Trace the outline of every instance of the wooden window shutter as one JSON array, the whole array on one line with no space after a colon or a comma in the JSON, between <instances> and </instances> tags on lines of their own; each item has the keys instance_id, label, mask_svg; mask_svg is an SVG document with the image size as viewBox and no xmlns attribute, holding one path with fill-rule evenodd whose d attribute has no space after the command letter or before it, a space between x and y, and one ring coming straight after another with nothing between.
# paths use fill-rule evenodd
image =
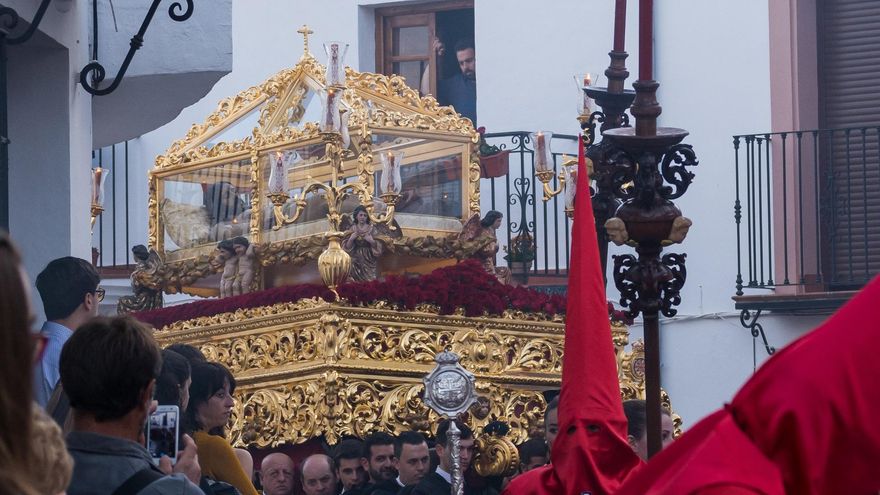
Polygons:
<instances>
[{"instance_id":1,"label":"wooden window shutter","mask_svg":"<svg viewBox=\"0 0 880 495\"><path fill-rule=\"evenodd\" d=\"M820 136L820 206L822 214L822 254L825 282L830 289L856 288L880 270L880 131L880 0L818 0L819 108L820 125L824 129L870 127L863 134L862 130L825 132Z\"/></svg>"}]
</instances>

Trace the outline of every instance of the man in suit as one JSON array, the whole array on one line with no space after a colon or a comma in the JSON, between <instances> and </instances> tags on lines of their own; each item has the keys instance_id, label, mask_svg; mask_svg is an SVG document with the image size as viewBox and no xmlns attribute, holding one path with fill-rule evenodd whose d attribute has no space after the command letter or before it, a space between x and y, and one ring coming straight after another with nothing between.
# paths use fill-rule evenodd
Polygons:
<instances>
[{"instance_id":1,"label":"man in suit","mask_svg":"<svg viewBox=\"0 0 880 495\"><path fill-rule=\"evenodd\" d=\"M404 431L395 439L393 464L399 473L396 479L383 482L376 486L371 495L396 495L409 494L414 487L424 478L430 467L430 458L428 446L424 436L416 431Z\"/></svg>"},{"instance_id":2,"label":"man in suit","mask_svg":"<svg viewBox=\"0 0 880 495\"><path fill-rule=\"evenodd\" d=\"M436 436L437 440L435 447L439 460L439 465L435 471L424 476L411 492L414 495L448 495L451 491L452 473L453 469L451 451L447 445L447 435L451 422L450 420L443 420L438 427ZM460 463L462 474L468 469L474 453L474 439L473 432L467 425L460 421L455 421L456 425L461 432L459 451Z\"/></svg>"},{"instance_id":3,"label":"man in suit","mask_svg":"<svg viewBox=\"0 0 880 495\"><path fill-rule=\"evenodd\" d=\"M363 453L363 442L358 439L351 438L342 441L337 447L334 457L337 477L342 485L342 489L341 493L346 494L350 493L354 494L358 493L360 489L367 481L367 474L360 461Z\"/></svg>"}]
</instances>

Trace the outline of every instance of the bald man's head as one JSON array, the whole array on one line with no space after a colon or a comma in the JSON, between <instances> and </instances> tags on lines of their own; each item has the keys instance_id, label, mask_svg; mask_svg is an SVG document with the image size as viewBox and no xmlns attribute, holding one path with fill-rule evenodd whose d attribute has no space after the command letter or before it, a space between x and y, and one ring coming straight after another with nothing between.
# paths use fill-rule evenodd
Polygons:
<instances>
[{"instance_id":1,"label":"bald man's head","mask_svg":"<svg viewBox=\"0 0 880 495\"><path fill-rule=\"evenodd\" d=\"M303 461L301 466L302 476L302 484L306 495L331 495L335 494L337 486L337 481L334 469L333 461L329 456L322 454L316 454L308 457Z\"/></svg>"},{"instance_id":2,"label":"bald man's head","mask_svg":"<svg viewBox=\"0 0 880 495\"><path fill-rule=\"evenodd\" d=\"M294 487L294 463L290 457L282 453L273 453L266 456L261 463L261 478L265 495L292 495Z\"/></svg>"}]
</instances>

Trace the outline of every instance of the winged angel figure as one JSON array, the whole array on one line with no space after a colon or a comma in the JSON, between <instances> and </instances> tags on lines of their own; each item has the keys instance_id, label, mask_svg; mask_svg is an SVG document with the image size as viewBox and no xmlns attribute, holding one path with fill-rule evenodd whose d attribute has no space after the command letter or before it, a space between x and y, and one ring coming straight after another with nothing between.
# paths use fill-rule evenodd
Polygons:
<instances>
[{"instance_id":1,"label":"winged angel figure","mask_svg":"<svg viewBox=\"0 0 880 495\"><path fill-rule=\"evenodd\" d=\"M497 277L502 283L510 284L512 279L509 269L505 267L496 267L496 255L499 249L496 231L501 225L503 214L495 210L490 210L481 220L478 214L474 214L465 224L459 237L462 246L466 252L471 253L470 257L479 260L487 272Z\"/></svg>"}]
</instances>

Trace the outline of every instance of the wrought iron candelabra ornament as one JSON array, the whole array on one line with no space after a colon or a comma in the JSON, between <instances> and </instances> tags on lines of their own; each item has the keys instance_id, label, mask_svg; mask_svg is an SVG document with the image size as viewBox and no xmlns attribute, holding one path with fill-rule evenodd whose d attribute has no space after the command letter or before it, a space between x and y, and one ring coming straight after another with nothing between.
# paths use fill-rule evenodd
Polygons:
<instances>
[{"instance_id":1,"label":"wrought iron candelabra ornament","mask_svg":"<svg viewBox=\"0 0 880 495\"><path fill-rule=\"evenodd\" d=\"M106 70L100 62L93 60L80 71L80 83L87 92L95 96L101 96L110 94L119 86L135 54L143 45L146 32L162 0L153 0L147 13L137 33L131 38L129 50L111 84L104 88L97 87L106 78ZM169 6L168 14L171 19L177 22L183 22L190 18L193 12L194 6L193 0L186 0L185 10L181 2L174 2ZM97 31L97 24L93 27Z\"/></svg>"},{"instance_id":2,"label":"wrought iron candelabra ornament","mask_svg":"<svg viewBox=\"0 0 880 495\"><path fill-rule=\"evenodd\" d=\"M633 84L636 92L630 111L636 119L636 127L620 127L602 130L603 142L591 150L603 165L604 184L621 204L604 225L615 243L634 246L638 257L629 254L614 256L613 279L620 293L620 302L631 318L641 314L644 320L648 449L651 456L662 449L661 428L660 352L659 315L674 316L681 300L680 291L686 280L685 254L672 253L661 255L664 246L684 241L691 223L672 202L686 192L694 177L689 168L698 164L693 148L681 142L689 133L682 129L656 126L661 109L656 99L657 81L653 80L651 59L653 4L651 0L640 0L640 79ZM616 61L625 59L612 53L612 66L605 74L624 73L614 66ZM631 182L633 187L622 187Z\"/></svg>"},{"instance_id":3,"label":"wrought iron candelabra ornament","mask_svg":"<svg viewBox=\"0 0 880 495\"><path fill-rule=\"evenodd\" d=\"M460 365L458 354L447 349L436 355L435 359L437 366L424 379L425 390L424 399L425 404L440 415L450 420L450 426L447 433L447 450L450 454L453 468L452 477L452 495L463 495L464 481L460 458L460 431L454 420L457 416L466 411L478 401L475 390L475 376Z\"/></svg>"}]
</instances>

